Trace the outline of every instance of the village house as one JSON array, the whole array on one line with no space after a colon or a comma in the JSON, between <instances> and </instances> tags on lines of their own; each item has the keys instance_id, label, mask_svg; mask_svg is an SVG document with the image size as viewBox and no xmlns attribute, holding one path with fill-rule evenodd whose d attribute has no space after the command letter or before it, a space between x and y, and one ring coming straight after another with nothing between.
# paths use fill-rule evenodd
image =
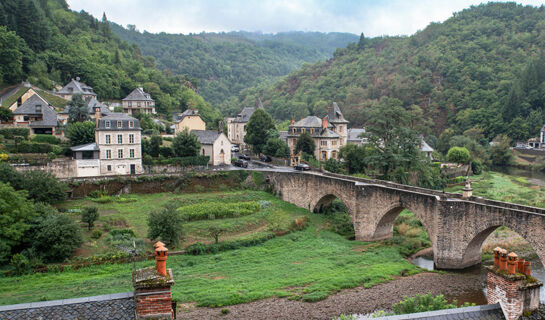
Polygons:
<instances>
[{"instance_id":1,"label":"village house","mask_svg":"<svg viewBox=\"0 0 545 320\"><path fill-rule=\"evenodd\" d=\"M88 106L88 110L89 116L90 119L95 120L96 112L96 111L97 106L100 110L100 114L102 117L108 115L110 112L109 108L104 104L100 102L94 97L87 102ZM67 106L64 110L58 113L58 120L60 124L65 125L66 125L68 120L69 114L69 107Z\"/></svg>"},{"instance_id":2,"label":"village house","mask_svg":"<svg viewBox=\"0 0 545 320\"><path fill-rule=\"evenodd\" d=\"M173 115L174 125L174 134L177 134L181 132L186 129L190 131L195 130L206 130L206 125L199 114L198 110L188 109L183 112L175 114Z\"/></svg>"},{"instance_id":3,"label":"village house","mask_svg":"<svg viewBox=\"0 0 545 320\"><path fill-rule=\"evenodd\" d=\"M250 119L256 108L252 107L244 107L242 111L235 117L228 118L224 119L227 126L227 136L230 141L234 144L241 146L241 147L245 145L244 138L246 134L247 123ZM260 98L257 105L257 109L263 108Z\"/></svg>"},{"instance_id":4,"label":"village house","mask_svg":"<svg viewBox=\"0 0 545 320\"><path fill-rule=\"evenodd\" d=\"M231 143L224 133L220 125L220 130L192 130L191 132L197 136L198 140L201 144L200 155L205 156L210 156L209 163L210 164L215 166L224 164L229 165L231 164Z\"/></svg>"},{"instance_id":5,"label":"village house","mask_svg":"<svg viewBox=\"0 0 545 320\"><path fill-rule=\"evenodd\" d=\"M137 87L126 97L122 100L122 104L123 112L132 115L139 113L150 114L155 114L155 101L151 97L151 95L145 92L142 87Z\"/></svg>"},{"instance_id":6,"label":"village house","mask_svg":"<svg viewBox=\"0 0 545 320\"><path fill-rule=\"evenodd\" d=\"M76 79L71 79L71 81L60 90L56 94L63 98L67 100L71 100L72 96L75 94L80 94L84 100L89 100L92 98L96 98L97 94L93 90L93 88L80 81L80 77L76 77Z\"/></svg>"},{"instance_id":7,"label":"village house","mask_svg":"<svg viewBox=\"0 0 545 320\"><path fill-rule=\"evenodd\" d=\"M28 127L32 134L47 134L52 135L56 134L56 130L58 125L57 119L57 115L54 109L47 101L37 94L34 94L23 103L23 104L13 111L14 119L14 125L18 127Z\"/></svg>"},{"instance_id":8,"label":"village house","mask_svg":"<svg viewBox=\"0 0 545 320\"><path fill-rule=\"evenodd\" d=\"M23 82L18 85L11 88L5 92L0 96L0 105L12 111L14 111L24 103L28 99L34 95L37 95L45 101L47 102L44 97L39 94L39 88L32 85L28 82Z\"/></svg>"},{"instance_id":9,"label":"village house","mask_svg":"<svg viewBox=\"0 0 545 320\"><path fill-rule=\"evenodd\" d=\"M83 145L72 147L73 158L76 162L76 176L91 176L114 175L139 174L143 172L141 146L141 131L139 120L122 113L109 113L105 117L101 117L100 107L97 106L95 118L96 123L95 136L95 142Z\"/></svg>"},{"instance_id":10,"label":"village house","mask_svg":"<svg viewBox=\"0 0 545 320\"><path fill-rule=\"evenodd\" d=\"M364 128L350 128L349 130L348 128L347 140L347 144L351 144L362 145L367 143L367 138L361 137L362 134L366 132Z\"/></svg>"}]
</instances>

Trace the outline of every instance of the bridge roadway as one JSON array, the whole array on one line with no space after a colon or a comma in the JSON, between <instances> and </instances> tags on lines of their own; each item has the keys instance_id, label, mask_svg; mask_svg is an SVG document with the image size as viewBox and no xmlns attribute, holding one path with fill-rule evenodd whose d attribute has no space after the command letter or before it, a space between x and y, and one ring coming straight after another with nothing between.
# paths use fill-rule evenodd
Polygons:
<instances>
[{"instance_id":1,"label":"bridge roadway","mask_svg":"<svg viewBox=\"0 0 545 320\"><path fill-rule=\"evenodd\" d=\"M357 241L373 241L387 239L393 235L393 223L400 212L405 208L413 212L422 223L427 232L432 243L435 266L440 269L460 269L472 266L481 262L481 248L484 241L494 230L501 226L506 226L518 233L528 241L541 260L545 263L545 209L486 199L481 197L463 198L461 194L450 193L399 184L381 180L367 179L329 173L305 172L273 168L257 169L264 173L267 181L279 197L288 202L313 211L329 205L336 198L340 199L347 207L353 223Z\"/></svg>"}]
</instances>

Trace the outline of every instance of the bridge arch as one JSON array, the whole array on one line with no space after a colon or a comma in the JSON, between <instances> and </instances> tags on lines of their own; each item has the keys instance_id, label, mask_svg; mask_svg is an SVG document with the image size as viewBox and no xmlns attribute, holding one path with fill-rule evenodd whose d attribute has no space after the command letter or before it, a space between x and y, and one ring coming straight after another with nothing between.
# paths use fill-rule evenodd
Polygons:
<instances>
[{"instance_id":1,"label":"bridge arch","mask_svg":"<svg viewBox=\"0 0 545 320\"><path fill-rule=\"evenodd\" d=\"M332 191L334 192L326 192L322 193L312 201L309 208L311 212L317 212L322 211L325 207L330 207L335 199L339 199L346 207L351 218L355 212L355 208L353 208L351 204L345 196L338 192Z\"/></svg>"},{"instance_id":2,"label":"bridge arch","mask_svg":"<svg viewBox=\"0 0 545 320\"><path fill-rule=\"evenodd\" d=\"M515 223L491 223L483 225L483 227L470 234L467 241L464 246L461 265L465 266L469 266L481 263L482 257L482 246L486 239L497 229L503 226L507 227L516 233L529 243L531 247L537 255L541 262L545 264L545 251L541 250L544 240L540 239L539 235L535 235L531 232L528 232L527 226L523 228Z\"/></svg>"}]
</instances>

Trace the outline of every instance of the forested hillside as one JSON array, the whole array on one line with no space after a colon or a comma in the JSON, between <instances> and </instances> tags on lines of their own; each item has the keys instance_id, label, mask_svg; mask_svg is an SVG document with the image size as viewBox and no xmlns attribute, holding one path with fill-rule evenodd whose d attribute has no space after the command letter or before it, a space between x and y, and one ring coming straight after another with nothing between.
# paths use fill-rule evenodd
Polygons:
<instances>
[{"instance_id":1,"label":"forested hillside","mask_svg":"<svg viewBox=\"0 0 545 320\"><path fill-rule=\"evenodd\" d=\"M112 30L124 40L137 44L145 55L155 56L159 68L171 71L173 74L189 75L198 86L199 92L206 100L217 106L227 98L238 94L241 90L287 74L299 67L305 62L315 62L328 59L336 49L358 40L358 36L347 33L291 32L268 34L245 32L211 33L189 34L191 35L140 32L130 25L126 28L111 22Z\"/></svg>"},{"instance_id":2,"label":"forested hillside","mask_svg":"<svg viewBox=\"0 0 545 320\"><path fill-rule=\"evenodd\" d=\"M274 117L282 119L298 118L311 114L323 115L332 101L337 101L353 126L363 125L366 121L364 110L384 97L400 99L406 108L415 109L415 105L419 106L424 117L432 123L433 132L437 137L446 127L452 127L457 135L471 128L482 129L486 138L491 139L502 132L517 140L539 135L539 127L545 122L545 64L543 56L545 45L545 11L543 7L522 6L511 3L491 3L470 8L458 13L443 23L433 23L423 30L410 37L391 37L363 38L358 42L336 51L332 60L306 66L273 85L256 87L244 90L239 97L228 102L230 108L242 104L251 105L260 96L265 107Z\"/></svg>"},{"instance_id":3,"label":"forested hillside","mask_svg":"<svg viewBox=\"0 0 545 320\"><path fill-rule=\"evenodd\" d=\"M154 58L142 55L138 47L121 40L113 33L105 15L100 21L83 11L79 13L71 11L64 0L3 0L0 5L0 88L28 79L35 85L48 89L67 83L70 79L79 76L82 81L93 87L100 99L122 99L138 85L143 85L145 90L150 93L156 101L157 111L164 114L185 109L190 106L199 109L207 122L214 125L220 114L188 87L193 87L184 76L171 76L156 68Z\"/></svg>"}]
</instances>

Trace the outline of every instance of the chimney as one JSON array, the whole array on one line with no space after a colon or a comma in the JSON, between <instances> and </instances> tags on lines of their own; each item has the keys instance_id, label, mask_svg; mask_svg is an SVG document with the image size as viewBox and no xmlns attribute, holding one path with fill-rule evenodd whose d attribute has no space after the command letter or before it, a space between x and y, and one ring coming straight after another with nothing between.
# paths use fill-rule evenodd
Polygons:
<instances>
[{"instance_id":1,"label":"chimney","mask_svg":"<svg viewBox=\"0 0 545 320\"><path fill-rule=\"evenodd\" d=\"M295 123L294 118L293 116L289 124L289 125L293 125Z\"/></svg>"},{"instance_id":2,"label":"chimney","mask_svg":"<svg viewBox=\"0 0 545 320\"><path fill-rule=\"evenodd\" d=\"M323 117L322 120L322 129L326 129L328 126L328 122L327 117Z\"/></svg>"},{"instance_id":3,"label":"chimney","mask_svg":"<svg viewBox=\"0 0 545 320\"><path fill-rule=\"evenodd\" d=\"M100 127L99 126L99 122L101 115L101 111L99 106L96 106L94 110L95 112L95 116L96 128Z\"/></svg>"},{"instance_id":4,"label":"chimney","mask_svg":"<svg viewBox=\"0 0 545 320\"><path fill-rule=\"evenodd\" d=\"M472 195L472 190L469 178L466 178L466 183L464 188L462 189L463 193L462 197L465 198L470 198Z\"/></svg>"},{"instance_id":5,"label":"chimney","mask_svg":"<svg viewBox=\"0 0 545 320\"><path fill-rule=\"evenodd\" d=\"M538 309L540 301L540 288L542 284L530 275L530 263L519 258L516 254L512 252L508 254L506 250L499 248L494 248L494 266L488 266L487 285L487 296L488 304L494 304L499 303L507 320L517 320L526 312L531 312ZM496 264L499 258L499 266Z\"/></svg>"},{"instance_id":6,"label":"chimney","mask_svg":"<svg viewBox=\"0 0 545 320\"><path fill-rule=\"evenodd\" d=\"M156 266L137 270L133 274L133 280L135 292L136 308L136 320L151 319L175 319L175 313L172 302L171 287L174 284L172 270L166 268L167 254L168 250L161 241L154 244L156 262Z\"/></svg>"}]
</instances>

